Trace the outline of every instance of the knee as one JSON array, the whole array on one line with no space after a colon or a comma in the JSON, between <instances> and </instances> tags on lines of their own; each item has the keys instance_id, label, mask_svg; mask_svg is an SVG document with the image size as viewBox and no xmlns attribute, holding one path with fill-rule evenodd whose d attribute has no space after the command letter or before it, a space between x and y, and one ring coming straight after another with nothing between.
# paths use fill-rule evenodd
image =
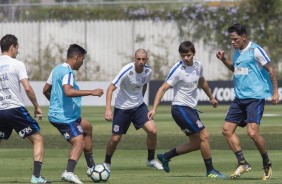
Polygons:
<instances>
[{"instance_id":1,"label":"knee","mask_svg":"<svg viewBox=\"0 0 282 184\"><path fill-rule=\"evenodd\" d=\"M230 132L227 130L223 128L222 131L222 135L225 137L229 137L230 136Z\"/></svg>"},{"instance_id":2,"label":"knee","mask_svg":"<svg viewBox=\"0 0 282 184\"><path fill-rule=\"evenodd\" d=\"M112 136L111 138L111 142L114 144L118 144L121 140L121 136Z\"/></svg>"},{"instance_id":3,"label":"knee","mask_svg":"<svg viewBox=\"0 0 282 184\"><path fill-rule=\"evenodd\" d=\"M158 129L154 128L148 131L148 135L153 136L157 136L157 130Z\"/></svg>"},{"instance_id":4,"label":"knee","mask_svg":"<svg viewBox=\"0 0 282 184\"><path fill-rule=\"evenodd\" d=\"M255 140L257 138L258 134L258 132L251 130L249 132L248 130L248 135L251 139Z\"/></svg>"},{"instance_id":5,"label":"knee","mask_svg":"<svg viewBox=\"0 0 282 184\"><path fill-rule=\"evenodd\" d=\"M201 138L201 142L208 142L209 140L209 135L208 131L204 130L205 131L202 131L200 136Z\"/></svg>"},{"instance_id":6,"label":"knee","mask_svg":"<svg viewBox=\"0 0 282 184\"><path fill-rule=\"evenodd\" d=\"M81 144L84 148L85 142L84 137L83 136L79 136L74 139L73 140L73 145L77 145L75 146L80 145L81 147Z\"/></svg>"},{"instance_id":7,"label":"knee","mask_svg":"<svg viewBox=\"0 0 282 184\"><path fill-rule=\"evenodd\" d=\"M43 144L44 140L40 133L35 133L37 134L33 134L30 138L31 142L34 144Z\"/></svg>"},{"instance_id":8,"label":"knee","mask_svg":"<svg viewBox=\"0 0 282 184\"><path fill-rule=\"evenodd\" d=\"M93 128L93 127L90 123L86 125L83 130L85 135L88 135L92 134Z\"/></svg>"}]
</instances>

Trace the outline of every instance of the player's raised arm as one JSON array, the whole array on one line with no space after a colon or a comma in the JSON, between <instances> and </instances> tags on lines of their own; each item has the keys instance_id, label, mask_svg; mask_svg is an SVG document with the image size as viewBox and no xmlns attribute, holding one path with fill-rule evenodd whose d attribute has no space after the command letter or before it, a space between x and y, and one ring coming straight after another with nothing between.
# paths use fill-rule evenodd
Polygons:
<instances>
[{"instance_id":1,"label":"player's raised arm","mask_svg":"<svg viewBox=\"0 0 282 184\"><path fill-rule=\"evenodd\" d=\"M234 72L234 67L231 61L225 57L225 52L221 50L216 53L216 57L223 62L223 63L227 68L233 72Z\"/></svg>"}]
</instances>

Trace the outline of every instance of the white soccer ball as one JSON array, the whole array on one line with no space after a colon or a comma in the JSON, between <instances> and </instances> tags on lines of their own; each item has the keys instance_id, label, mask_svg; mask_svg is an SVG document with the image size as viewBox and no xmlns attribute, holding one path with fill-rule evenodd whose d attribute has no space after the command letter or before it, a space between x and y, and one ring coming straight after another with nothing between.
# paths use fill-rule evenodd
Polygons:
<instances>
[{"instance_id":1,"label":"white soccer ball","mask_svg":"<svg viewBox=\"0 0 282 184\"><path fill-rule=\"evenodd\" d=\"M97 166L96 164L91 172L91 177L92 181L97 182L105 182L109 179L110 175L110 170L103 165L102 164L98 164Z\"/></svg>"}]
</instances>

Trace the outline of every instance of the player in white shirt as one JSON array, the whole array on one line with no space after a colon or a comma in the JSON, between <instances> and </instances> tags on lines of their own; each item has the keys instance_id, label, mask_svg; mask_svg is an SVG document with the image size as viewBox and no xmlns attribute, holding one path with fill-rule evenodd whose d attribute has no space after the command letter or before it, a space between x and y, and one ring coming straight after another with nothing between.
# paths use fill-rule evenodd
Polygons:
<instances>
[{"instance_id":1,"label":"player in white shirt","mask_svg":"<svg viewBox=\"0 0 282 184\"><path fill-rule=\"evenodd\" d=\"M152 119L156 112L156 110L165 92L172 86L174 90L174 98L172 102L172 107L171 111L174 119L177 124L189 139L189 142L184 144L179 145L175 148L163 154L158 154L157 157L162 163L163 167L166 172L170 172L169 163L170 159L176 156L188 153L193 151L200 150L206 167L206 176L213 178L223 178L224 176L213 167L209 142L209 134L199 117L197 110L195 109L197 104L197 89L198 85L201 87L209 98L213 107L217 107L218 103L216 99L212 95L207 82L203 75L203 68L200 62L194 59L195 49L193 43L189 41L183 41L179 47L179 53L182 60L176 63L172 68L165 82L159 89L156 95L152 109L148 114L149 119Z\"/></svg>"},{"instance_id":2,"label":"player in white shirt","mask_svg":"<svg viewBox=\"0 0 282 184\"><path fill-rule=\"evenodd\" d=\"M108 143L105 158L105 163L109 169L111 163L111 159L116 149L117 145L120 141L123 133L125 135L132 121L136 129L143 128L147 134L147 144L148 150L147 167L153 167L159 169L163 169L160 163L159 163L154 159L157 139L157 131L153 120L149 120L147 116L148 108L146 104L144 103L143 98L147 88L147 84L149 83L151 76L151 70L146 64L148 60L147 52L143 49L138 49L135 53L134 62L128 64L121 69L121 70L109 86L107 90L106 99L106 103L105 120L112 121L112 135ZM116 97L115 102L114 115L112 112L111 107L111 103L113 92L117 89Z\"/></svg>"},{"instance_id":3,"label":"player in white shirt","mask_svg":"<svg viewBox=\"0 0 282 184\"><path fill-rule=\"evenodd\" d=\"M40 128L36 120L31 117L27 110L24 106L23 101L21 94L20 83L22 85L28 97L32 103L34 107L34 116L38 118L38 120L42 120L42 112L38 104L34 91L30 85L28 77L24 63L16 59L15 59L18 53L19 44L18 43L18 39L14 35L8 34L1 38L0 42L2 54L0 57L0 143L2 139L9 139L13 129L23 138L28 138L32 142L33 146L33 158L34 162L33 173L31 180L31 183L52 183L40 176L41 168L43 160L44 148L43 138L40 133Z\"/></svg>"}]
</instances>

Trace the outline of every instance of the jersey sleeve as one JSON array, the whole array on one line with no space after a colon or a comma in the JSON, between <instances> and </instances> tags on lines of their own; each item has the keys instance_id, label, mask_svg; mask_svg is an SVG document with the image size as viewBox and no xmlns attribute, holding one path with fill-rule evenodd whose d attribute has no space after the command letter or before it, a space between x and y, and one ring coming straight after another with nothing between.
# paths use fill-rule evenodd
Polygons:
<instances>
[{"instance_id":1,"label":"jersey sleeve","mask_svg":"<svg viewBox=\"0 0 282 184\"><path fill-rule=\"evenodd\" d=\"M183 64L180 62L176 64L175 64L171 70L170 71L167 78L166 78L165 82L167 82L170 86L174 86L178 81L179 80L178 73L178 68Z\"/></svg>"},{"instance_id":2,"label":"jersey sleeve","mask_svg":"<svg viewBox=\"0 0 282 184\"><path fill-rule=\"evenodd\" d=\"M148 76L146 83L148 84L150 82L152 75L152 71L151 68L149 73Z\"/></svg>"},{"instance_id":3,"label":"jersey sleeve","mask_svg":"<svg viewBox=\"0 0 282 184\"><path fill-rule=\"evenodd\" d=\"M23 80L22 79L28 78L28 76L26 68L24 64L23 63L19 63L18 68L19 80Z\"/></svg>"},{"instance_id":4,"label":"jersey sleeve","mask_svg":"<svg viewBox=\"0 0 282 184\"><path fill-rule=\"evenodd\" d=\"M131 65L126 65L126 66L121 69L121 70L117 75L112 82L112 83L115 87L119 87L120 84L123 78L126 76L127 72L131 70L133 66Z\"/></svg>"},{"instance_id":5,"label":"jersey sleeve","mask_svg":"<svg viewBox=\"0 0 282 184\"><path fill-rule=\"evenodd\" d=\"M47 83L51 85L52 85L52 78L53 70L52 70L46 82Z\"/></svg>"},{"instance_id":6,"label":"jersey sleeve","mask_svg":"<svg viewBox=\"0 0 282 184\"><path fill-rule=\"evenodd\" d=\"M266 53L262 48L258 47L254 49L254 54L255 60L263 66L264 65L270 62L270 59Z\"/></svg>"},{"instance_id":7,"label":"jersey sleeve","mask_svg":"<svg viewBox=\"0 0 282 184\"><path fill-rule=\"evenodd\" d=\"M200 78L203 77L203 66L201 64L199 68L200 70L200 76L199 74Z\"/></svg>"},{"instance_id":8,"label":"jersey sleeve","mask_svg":"<svg viewBox=\"0 0 282 184\"><path fill-rule=\"evenodd\" d=\"M66 84L69 85L73 86L74 80L74 78L73 73L70 72L64 76L62 82L62 86Z\"/></svg>"}]
</instances>

